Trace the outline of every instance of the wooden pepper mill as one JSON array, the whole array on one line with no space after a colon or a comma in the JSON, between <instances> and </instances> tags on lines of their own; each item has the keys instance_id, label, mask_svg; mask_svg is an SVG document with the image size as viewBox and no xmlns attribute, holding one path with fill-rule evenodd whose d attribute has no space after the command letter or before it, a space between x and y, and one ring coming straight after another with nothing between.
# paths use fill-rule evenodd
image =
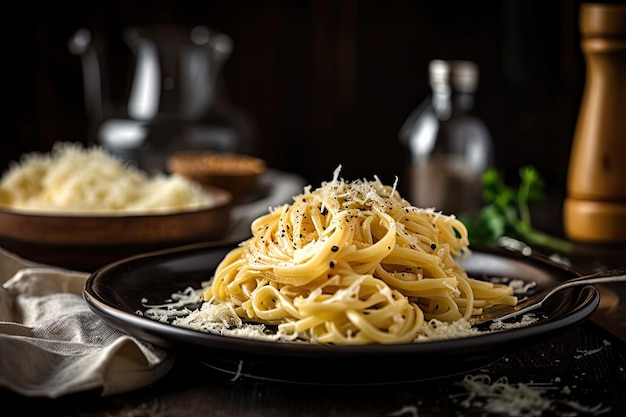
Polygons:
<instances>
[{"instance_id":1,"label":"wooden pepper mill","mask_svg":"<svg viewBox=\"0 0 626 417\"><path fill-rule=\"evenodd\" d=\"M580 21L581 45L586 63L586 80L573 141L568 170L567 195L563 207L564 231L571 240L590 243L611 243L626 242L626 3L582 3L580 9Z\"/></svg>"}]
</instances>

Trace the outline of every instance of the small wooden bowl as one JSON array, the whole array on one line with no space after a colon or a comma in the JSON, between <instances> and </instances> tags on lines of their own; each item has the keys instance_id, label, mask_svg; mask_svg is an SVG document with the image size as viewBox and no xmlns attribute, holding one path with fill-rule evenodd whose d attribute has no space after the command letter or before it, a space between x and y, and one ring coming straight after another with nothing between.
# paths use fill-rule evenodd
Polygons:
<instances>
[{"instance_id":1,"label":"small wooden bowl","mask_svg":"<svg viewBox=\"0 0 626 417\"><path fill-rule=\"evenodd\" d=\"M0 209L0 246L28 260L83 271L93 271L112 262L141 253L201 242L223 239L230 224L230 214L232 206L232 196L226 191L218 188L210 191L216 202L209 207L191 210L159 213L115 214L67 214L38 212L34 213L14 210Z\"/></svg>"},{"instance_id":2,"label":"small wooden bowl","mask_svg":"<svg viewBox=\"0 0 626 417\"><path fill-rule=\"evenodd\" d=\"M260 177L266 170L266 164L264 160L253 156L241 154L215 151L192 150L174 152L167 160L167 170L173 174L178 174L195 181L204 186L210 186L222 188L232 194L234 201L239 201L255 188Z\"/></svg>"}]
</instances>

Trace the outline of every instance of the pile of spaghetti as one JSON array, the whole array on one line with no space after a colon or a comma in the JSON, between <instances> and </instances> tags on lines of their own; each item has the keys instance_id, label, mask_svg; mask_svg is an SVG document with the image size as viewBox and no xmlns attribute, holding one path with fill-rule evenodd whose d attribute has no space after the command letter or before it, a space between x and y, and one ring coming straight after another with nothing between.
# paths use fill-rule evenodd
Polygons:
<instances>
[{"instance_id":1,"label":"pile of spaghetti","mask_svg":"<svg viewBox=\"0 0 626 417\"><path fill-rule=\"evenodd\" d=\"M470 253L466 227L457 219L434 210L414 207L401 197L395 186L384 185L377 177L374 181L360 180L349 182L339 178L339 167L332 180L313 190L309 186L290 204L274 208L251 224L253 236L228 253L219 265L212 280L204 290L203 320L220 321L232 327L247 323L275 326L280 338L334 345L414 342L434 323L465 322L484 308L496 304L515 304L517 300L508 286L469 278L459 262ZM196 314L193 320L201 320Z\"/></svg>"}]
</instances>

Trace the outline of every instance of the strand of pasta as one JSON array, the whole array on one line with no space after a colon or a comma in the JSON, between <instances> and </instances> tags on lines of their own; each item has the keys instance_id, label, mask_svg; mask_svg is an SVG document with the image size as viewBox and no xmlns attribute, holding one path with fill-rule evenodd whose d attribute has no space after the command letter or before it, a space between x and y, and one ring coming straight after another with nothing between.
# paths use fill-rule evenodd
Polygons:
<instances>
[{"instance_id":1,"label":"strand of pasta","mask_svg":"<svg viewBox=\"0 0 626 417\"><path fill-rule=\"evenodd\" d=\"M227 254L216 270L212 283L205 291L204 298L209 303L230 303L237 315L245 321L277 325L280 332L319 343L330 344L397 343L416 340L428 320L434 319L446 322L469 318L487 306L500 303L516 304L511 288L469 278L458 262L459 257L469 254L467 230L457 218L430 210L413 207L392 187L384 185L378 180L348 182L338 179L338 171L333 180L312 191L309 186L290 204L277 207L251 223L252 237Z\"/></svg>"}]
</instances>

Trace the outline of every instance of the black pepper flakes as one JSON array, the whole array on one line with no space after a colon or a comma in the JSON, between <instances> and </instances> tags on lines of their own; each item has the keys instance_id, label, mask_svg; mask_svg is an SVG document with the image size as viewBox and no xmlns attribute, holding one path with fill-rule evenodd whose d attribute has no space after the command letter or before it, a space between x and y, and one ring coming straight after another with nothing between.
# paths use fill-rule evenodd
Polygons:
<instances>
[{"instance_id":1,"label":"black pepper flakes","mask_svg":"<svg viewBox=\"0 0 626 417\"><path fill-rule=\"evenodd\" d=\"M432 244L430 246L432 250L435 250L437 247L438 246L434 243L430 243Z\"/></svg>"},{"instance_id":2,"label":"black pepper flakes","mask_svg":"<svg viewBox=\"0 0 626 417\"><path fill-rule=\"evenodd\" d=\"M339 247L335 245L336 246L332 246L331 251L333 252L337 252L339 249Z\"/></svg>"}]
</instances>

